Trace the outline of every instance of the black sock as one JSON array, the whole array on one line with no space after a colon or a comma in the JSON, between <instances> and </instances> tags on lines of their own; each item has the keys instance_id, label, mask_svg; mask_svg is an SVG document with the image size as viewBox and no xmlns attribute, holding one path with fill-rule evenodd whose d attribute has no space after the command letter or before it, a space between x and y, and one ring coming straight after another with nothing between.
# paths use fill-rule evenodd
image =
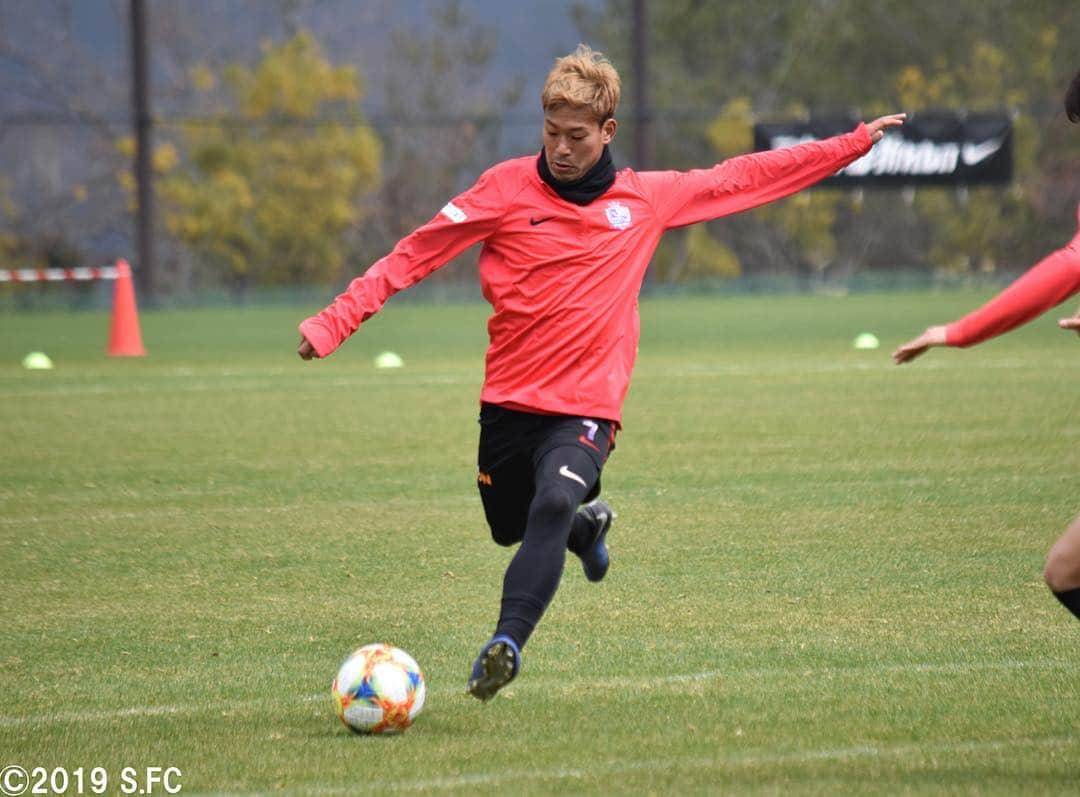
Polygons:
<instances>
[{"instance_id":1,"label":"black sock","mask_svg":"<svg viewBox=\"0 0 1080 797\"><path fill-rule=\"evenodd\" d=\"M1054 595L1073 615L1080 619L1080 588L1071 589L1059 592L1051 590Z\"/></svg>"}]
</instances>

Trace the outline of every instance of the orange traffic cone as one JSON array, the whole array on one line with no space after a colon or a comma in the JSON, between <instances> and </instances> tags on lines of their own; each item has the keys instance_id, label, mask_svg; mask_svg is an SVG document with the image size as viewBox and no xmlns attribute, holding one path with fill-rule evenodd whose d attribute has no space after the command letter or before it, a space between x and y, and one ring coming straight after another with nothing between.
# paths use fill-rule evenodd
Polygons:
<instances>
[{"instance_id":1,"label":"orange traffic cone","mask_svg":"<svg viewBox=\"0 0 1080 797\"><path fill-rule=\"evenodd\" d=\"M108 356L145 356L146 352L143 345L138 318L133 282L130 265L121 258L116 265L118 273L114 287L113 306L109 340L107 351Z\"/></svg>"}]
</instances>

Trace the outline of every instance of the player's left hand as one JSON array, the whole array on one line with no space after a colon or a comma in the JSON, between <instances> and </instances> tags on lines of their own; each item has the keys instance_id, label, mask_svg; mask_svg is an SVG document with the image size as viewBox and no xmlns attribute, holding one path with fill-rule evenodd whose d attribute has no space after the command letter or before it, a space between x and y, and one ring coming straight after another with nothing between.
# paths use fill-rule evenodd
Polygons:
<instances>
[{"instance_id":1,"label":"player's left hand","mask_svg":"<svg viewBox=\"0 0 1080 797\"><path fill-rule=\"evenodd\" d=\"M893 352L892 356L896 364L902 364L910 361L920 356L930 348L936 346L946 345L946 326L930 326L921 335L902 345Z\"/></svg>"},{"instance_id":2,"label":"player's left hand","mask_svg":"<svg viewBox=\"0 0 1080 797\"><path fill-rule=\"evenodd\" d=\"M1058 322L1059 327L1066 330L1074 330L1080 336L1080 311L1074 317L1060 319Z\"/></svg>"},{"instance_id":3,"label":"player's left hand","mask_svg":"<svg viewBox=\"0 0 1080 797\"><path fill-rule=\"evenodd\" d=\"M893 127L898 127L902 125L906 119L907 113L898 113L880 117L867 124L867 129L873 143L879 142L885 134L886 129Z\"/></svg>"}]
</instances>

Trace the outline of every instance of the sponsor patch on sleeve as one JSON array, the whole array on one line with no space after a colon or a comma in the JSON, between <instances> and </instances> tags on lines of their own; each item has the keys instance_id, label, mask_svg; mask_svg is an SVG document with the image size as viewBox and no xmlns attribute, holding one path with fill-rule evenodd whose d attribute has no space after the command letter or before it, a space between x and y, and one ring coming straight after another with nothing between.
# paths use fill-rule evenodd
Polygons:
<instances>
[{"instance_id":1,"label":"sponsor patch on sleeve","mask_svg":"<svg viewBox=\"0 0 1080 797\"><path fill-rule=\"evenodd\" d=\"M453 222L458 223L464 222L467 218L466 214L452 202L448 202L441 210L441 214L445 216Z\"/></svg>"}]
</instances>

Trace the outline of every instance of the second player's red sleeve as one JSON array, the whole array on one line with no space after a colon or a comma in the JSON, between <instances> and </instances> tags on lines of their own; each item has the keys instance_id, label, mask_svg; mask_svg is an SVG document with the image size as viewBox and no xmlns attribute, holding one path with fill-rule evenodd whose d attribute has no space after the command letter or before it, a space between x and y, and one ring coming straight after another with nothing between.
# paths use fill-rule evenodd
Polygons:
<instances>
[{"instance_id":1,"label":"second player's red sleeve","mask_svg":"<svg viewBox=\"0 0 1080 797\"><path fill-rule=\"evenodd\" d=\"M1080 291L1080 234L1069 245L1053 253L1039 262L985 305L946 327L946 341L949 346L964 347L971 346L1011 330L1051 309Z\"/></svg>"}]
</instances>

